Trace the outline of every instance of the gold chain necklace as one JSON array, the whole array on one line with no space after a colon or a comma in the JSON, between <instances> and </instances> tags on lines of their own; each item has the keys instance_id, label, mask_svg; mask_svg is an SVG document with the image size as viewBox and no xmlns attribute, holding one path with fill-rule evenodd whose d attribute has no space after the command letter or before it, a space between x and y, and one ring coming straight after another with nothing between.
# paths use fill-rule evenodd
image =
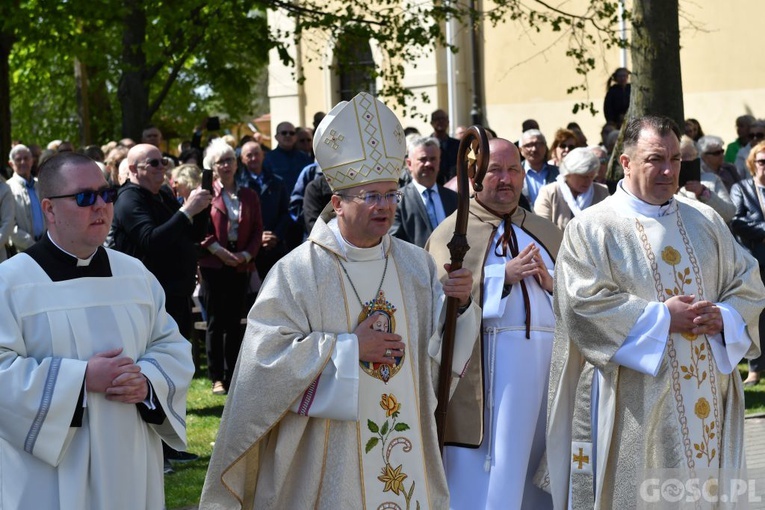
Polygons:
<instances>
[{"instance_id":1,"label":"gold chain necklace","mask_svg":"<svg viewBox=\"0 0 765 510\"><path fill-rule=\"evenodd\" d=\"M346 268L338 256L338 261L344 273L347 278L356 297L360 305L363 313L365 306ZM380 294L387 271L389 257L389 253L386 253L385 257L385 261L384 270L377 290L374 295L373 300Z\"/></svg>"}]
</instances>

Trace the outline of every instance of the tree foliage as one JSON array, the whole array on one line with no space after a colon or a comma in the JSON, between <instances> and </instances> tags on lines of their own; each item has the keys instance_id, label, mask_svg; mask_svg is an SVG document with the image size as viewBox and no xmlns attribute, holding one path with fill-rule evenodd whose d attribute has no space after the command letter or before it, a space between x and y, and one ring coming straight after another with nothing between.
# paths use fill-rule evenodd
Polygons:
<instances>
[{"instance_id":1,"label":"tree foliage","mask_svg":"<svg viewBox=\"0 0 765 510\"><path fill-rule=\"evenodd\" d=\"M469 0L433 2L388 0L347 0L334 5L343 7L328 11L325 2L306 0L291 2L276 0L267 3L273 8L278 8L292 17L295 24L294 32L274 32L274 36L281 50L280 55L286 64L294 64L284 46L284 41L291 41L294 36L313 49L314 59L325 51L327 44L337 41L339 35L352 31L354 38L373 40L383 57L382 65L371 78L381 77L383 86L378 95L397 102L404 114L410 113L413 93L404 86L405 63L412 62L441 46L458 51L447 43L444 23L449 18L454 18L466 25L484 23L494 26L511 23L539 32L546 31L559 32L568 38L567 54L581 79L567 88L568 93L587 89L587 74L596 67L598 53L602 49L627 46L618 33L619 15L619 2L612 0L594 0L583 2L581 11L571 11L556 7L541 0L497 0L493 3L485 2L486 9L481 10L474 8ZM587 109L594 113L596 108L590 101L576 103L574 110ZM309 61L313 58L310 53L306 56ZM332 65L342 65L341 61Z\"/></svg>"},{"instance_id":2,"label":"tree foliage","mask_svg":"<svg viewBox=\"0 0 765 510\"><path fill-rule=\"evenodd\" d=\"M99 142L124 136L138 137L142 127L149 123L157 124L168 133L189 133L202 116L214 113L238 121L263 108L262 79L270 48L265 12L251 9L251 3L238 0L225 0L213 3L199 0L158 1L122 0L68 0L64 2L21 1L12 18L6 19L3 29L16 35L9 57L11 117L13 121L13 137L27 141L45 141L56 138L79 140L78 106L74 73L75 59L83 64L87 81L86 97L90 110L91 141Z\"/></svg>"},{"instance_id":3,"label":"tree foliage","mask_svg":"<svg viewBox=\"0 0 765 510\"><path fill-rule=\"evenodd\" d=\"M404 86L405 65L447 44L444 27L449 17L478 29L483 25L514 24L527 30L560 32L568 41L566 52L581 80L564 85L569 93L587 89L587 77L603 50L627 44L618 34L619 4L618 0L594 0L578 3L579 11L537 0L497 0L483 3L479 11L471 0L444 1L398 0L347 0L329 3L323 0L219 0L68 0L54 3L41 0L12 0L13 7L0 7L0 14L7 14L0 26L0 49L10 39L11 98L14 137L33 140L60 138L78 139L78 109L74 68L75 60L83 64L87 78L86 97L90 106L91 138L101 141L122 136L139 137L141 127L153 122L170 135L174 130L186 134L203 115L216 112L237 120L254 113L268 99L261 93L268 51L274 48L285 63L299 66L291 52L295 41L305 48L304 60L322 59L343 34L359 40L372 40L383 62L370 73L383 85L377 94L399 104L404 114L412 114L413 93ZM266 9L275 9L293 19L295 27L284 31L267 25ZM581 101L574 108L596 111L591 101ZM342 67L342 60L323 64Z\"/></svg>"}]
</instances>

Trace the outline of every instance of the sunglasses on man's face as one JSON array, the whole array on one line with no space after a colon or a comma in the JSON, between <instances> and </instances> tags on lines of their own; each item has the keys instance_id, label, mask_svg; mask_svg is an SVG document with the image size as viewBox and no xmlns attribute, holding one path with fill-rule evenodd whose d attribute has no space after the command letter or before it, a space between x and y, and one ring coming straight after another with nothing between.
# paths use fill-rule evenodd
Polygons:
<instances>
[{"instance_id":1,"label":"sunglasses on man's face","mask_svg":"<svg viewBox=\"0 0 765 510\"><path fill-rule=\"evenodd\" d=\"M117 188L111 187L95 190L87 190L72 194L53 196L47 199L75 198L76 204L80 207L89 207L96 203L98 197L100 196L105 203L112 203L116 201L118 193Z\"/></svg>"},{"instance_id":2,"label":"sunglasses on man's face","mask_svg":"<svg viewBox=\"0 0 765 510\"><path fill-rule=\"evenodd\" d=\"M750 138L754 140L765 139L765 132L752 132L754 133L750 133Z\"/></svg>"},{"instance_id":3,"label":"sunglasses on man's face","mask_svg":"<svg viewBox=\"0 0 765 510\"><path fill-rule=\"evenodd\" d=\"M146 162L138 166L150 166L156 168L162 166L162 167L167 166L168 162L168 158L164 157L160 158L155 158L147 160Z\"/></svg>"},{"instance_id":4,"label":"sunglasses on man's face","mask_svg":"<svg viewBox=\"0 0 765 510\"><path fill-rule=\"evenodd\" d=\"M294 136L296 133L296 131L284 130L283 130L279 132L282 136Z\"/></svg>"}]
</instances>

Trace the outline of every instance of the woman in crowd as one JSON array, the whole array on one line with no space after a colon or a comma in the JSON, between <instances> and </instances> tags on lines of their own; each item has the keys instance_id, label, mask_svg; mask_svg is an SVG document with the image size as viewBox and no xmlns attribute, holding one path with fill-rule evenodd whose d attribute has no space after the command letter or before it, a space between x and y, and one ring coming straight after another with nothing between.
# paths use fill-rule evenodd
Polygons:
<instances>
[{"instance_id":1,"label":"woman in crowd","mask_svg":"<svg viewBox=\"0 0 765 510\"><path fill-rule=\"evenodd\" d=\"M629 80L630 71L622 67L615 70L607 82L607 92L604 101L604 114L607 122L619 128L629 108L631 87Z\"/></svg>"},{"instance_id":2,"label":"woman in crowd","mask_svg":"<svg viewBox=\"0 0 765 510\"><path fill-rule=\"evenodd\" d=\"M732 231L739 241L759 262L761 276L765 283L765 205L762 193L757 189L765 187L765 140L753 146L747 158L746 165L753 178L739 181L732 186L731 197L736 207L736 212L730 224ZM744 382L744 386L754 386L760 381L760 374L765 368L765 356L761 356L755 359L749 360L749 373ZM760 316L759 321L760 339L765 331L765 311Z\"/></svg>"},{"instance_id":3,"label":"woman in crowd","mask_svg":"<svg viewBox=\"0 0 765 510\"><path fill-rule=\"evenodd\" d=\"M206 348L209 376L213 383L213 394L226 394L232 377L242 340L243 330L241 323L245 298L249 281L249 272L255 270L254 261L261 244L263 229L259 197L254 190L238 186L235 179L237 167L234 149L222 139L215 139L206 150L204 167L214 169L217 179L214 185L210 216L210 232L201 245L210 253L199 260L202 279L201 300L207 314Z\"/></svg>"},{"instance_id":4,"label":"woman in crowd","mask_svg":"<svg viewBox=\"0 0 765 510\"><path fill-rule=\"evenodd\" d=\"M551 160L547 163L558 167L569 152L578 146L576 134L570 130L561 128L556 131L550 150Z\"/></svg>"},{"instance_id":5,"label":"woman in crowd","mask_svg":"<svg viewBox=\"0 0 765 510\"><path fill-rule=\"evenodd\" d=\"M729 192L735 182L739 181L739 175L734 165L724 162L724 142L720 137L709 135L705 135L698 140L696 144L701 158L701 171L716 174Z\"/></svg>"},{"instance_id":6,"label":"woman in crowd","mask_svg":"<svg viewBox=\"0 0 765 510\"><path fill-rule=\"evenodd\" d=\"M704 134L704 133L700 125L699 121L693 118L685 119L684 130L684 134L688 136L696 143Z\"/></svg>"},{"instance_id":7,"label":"woman in crowd","mask_svg":"<svg viewBox=\"0 0 765 510\"><path fill-rule=\"evenodd\" d=\"M678 194L692 200L696 200L705 204L715 210L723 219L726 223L730 222L734 215L736 209L725 186L718 176L714 173L701 171L699 180L689 180L678 190ZM680 145L681 161L695 161L699 156L696 145L690 137L682 135Z\"/></svg>"},{"instance_id":8,"label":"woman in crowd","mask_svg":"<svg viewBox=\"0 0 765 510\"><path fill-rule=\"evenodd\" d=\"M171 186L176 197L181 204L187 200L192 190L197 188L201 182L201 170L194 164L182 164L171 171Z\"/></svg>"},{"instance_id":9,"label":"woman in crowd","mask_svg":"<svg viewBox=\"0 0 765 510\"><path fill-rule=\"evenodd\" d=\"M590 148L575 148L565 158L559 168L560 172L555 182L543 186L540 190L534 206L535 213L550 220L563 230L569 221L577 214L586 208L607 198L609 194L607 186L593 182L600 167L600 159Z\"/></svg>"},{"instance_id":10,"label":"woman in crowd","mask_svg":"<svg viewBox=\"0 0 765 510\"><path fill-rule=\"evenodd\" d=\"M127 157L128 149L120 146L116 146L107 153L105 159L105 163L109 177L107 181L111 184L116 186L120 185L119 177L119 171L120 163Z\"/></svg>"}]
</instances>

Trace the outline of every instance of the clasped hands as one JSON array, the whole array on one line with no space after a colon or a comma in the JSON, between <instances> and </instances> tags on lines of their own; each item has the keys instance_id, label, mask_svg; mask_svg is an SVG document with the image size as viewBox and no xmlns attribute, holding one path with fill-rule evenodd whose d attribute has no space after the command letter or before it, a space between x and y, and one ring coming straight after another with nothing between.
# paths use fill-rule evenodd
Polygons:
<instances>
[{"instance_id":1,"label":"clasped hands","mask_svg":"<svg viewBox=\"0 0 765 510\"><path fill-rule=\"evenodd\" d=\"M129 357L120 355L124 349L116 348L96 354L88 360L85 377L87 391L92 392L105 393L108 400L132 404L143 402L147 398L149 389L147 379L141 372L141 368Z\"/></svg>"},{"instance_id":2,"label":"clasped hands","mask_svg":"<svg viewBox=\"0 0 765 510\"><path fill-rule=\"evenodd\" d=\"M515 257L514 257L505 264L505 277L504 281L506 285L513 285L529 276L533 276L544 290L551 293L553 292L553 279L548 270L540 254L539 249L533 242L527 246Z\"/></svg>"},{"instance_id":3,"label":"clasped hands","mask_svg":"<svg viewBox=\"0 0 765 510\"><path fill-rule=\"evenodd\" d=\"M238 252L234 253L230 251L223 247L216 249L214 254L226 265L232 267L236 267L246 262L246 257L242 252Z\"/></svg>"},{"instance_id":4,"label":"clasped hands","mask_svg":"<svg viewBox=\"0 0 765 510\"><path fill-rule=\"evenodd\" d=\"M670 328L670 333L688 333L696 335L714 335L720 333L723 327L722 315L719 307L713 303L705 300L694 303L695 295L678 295L665 300L665 304L669 310L671 319Z\"/></svg>"}]
</instances>

